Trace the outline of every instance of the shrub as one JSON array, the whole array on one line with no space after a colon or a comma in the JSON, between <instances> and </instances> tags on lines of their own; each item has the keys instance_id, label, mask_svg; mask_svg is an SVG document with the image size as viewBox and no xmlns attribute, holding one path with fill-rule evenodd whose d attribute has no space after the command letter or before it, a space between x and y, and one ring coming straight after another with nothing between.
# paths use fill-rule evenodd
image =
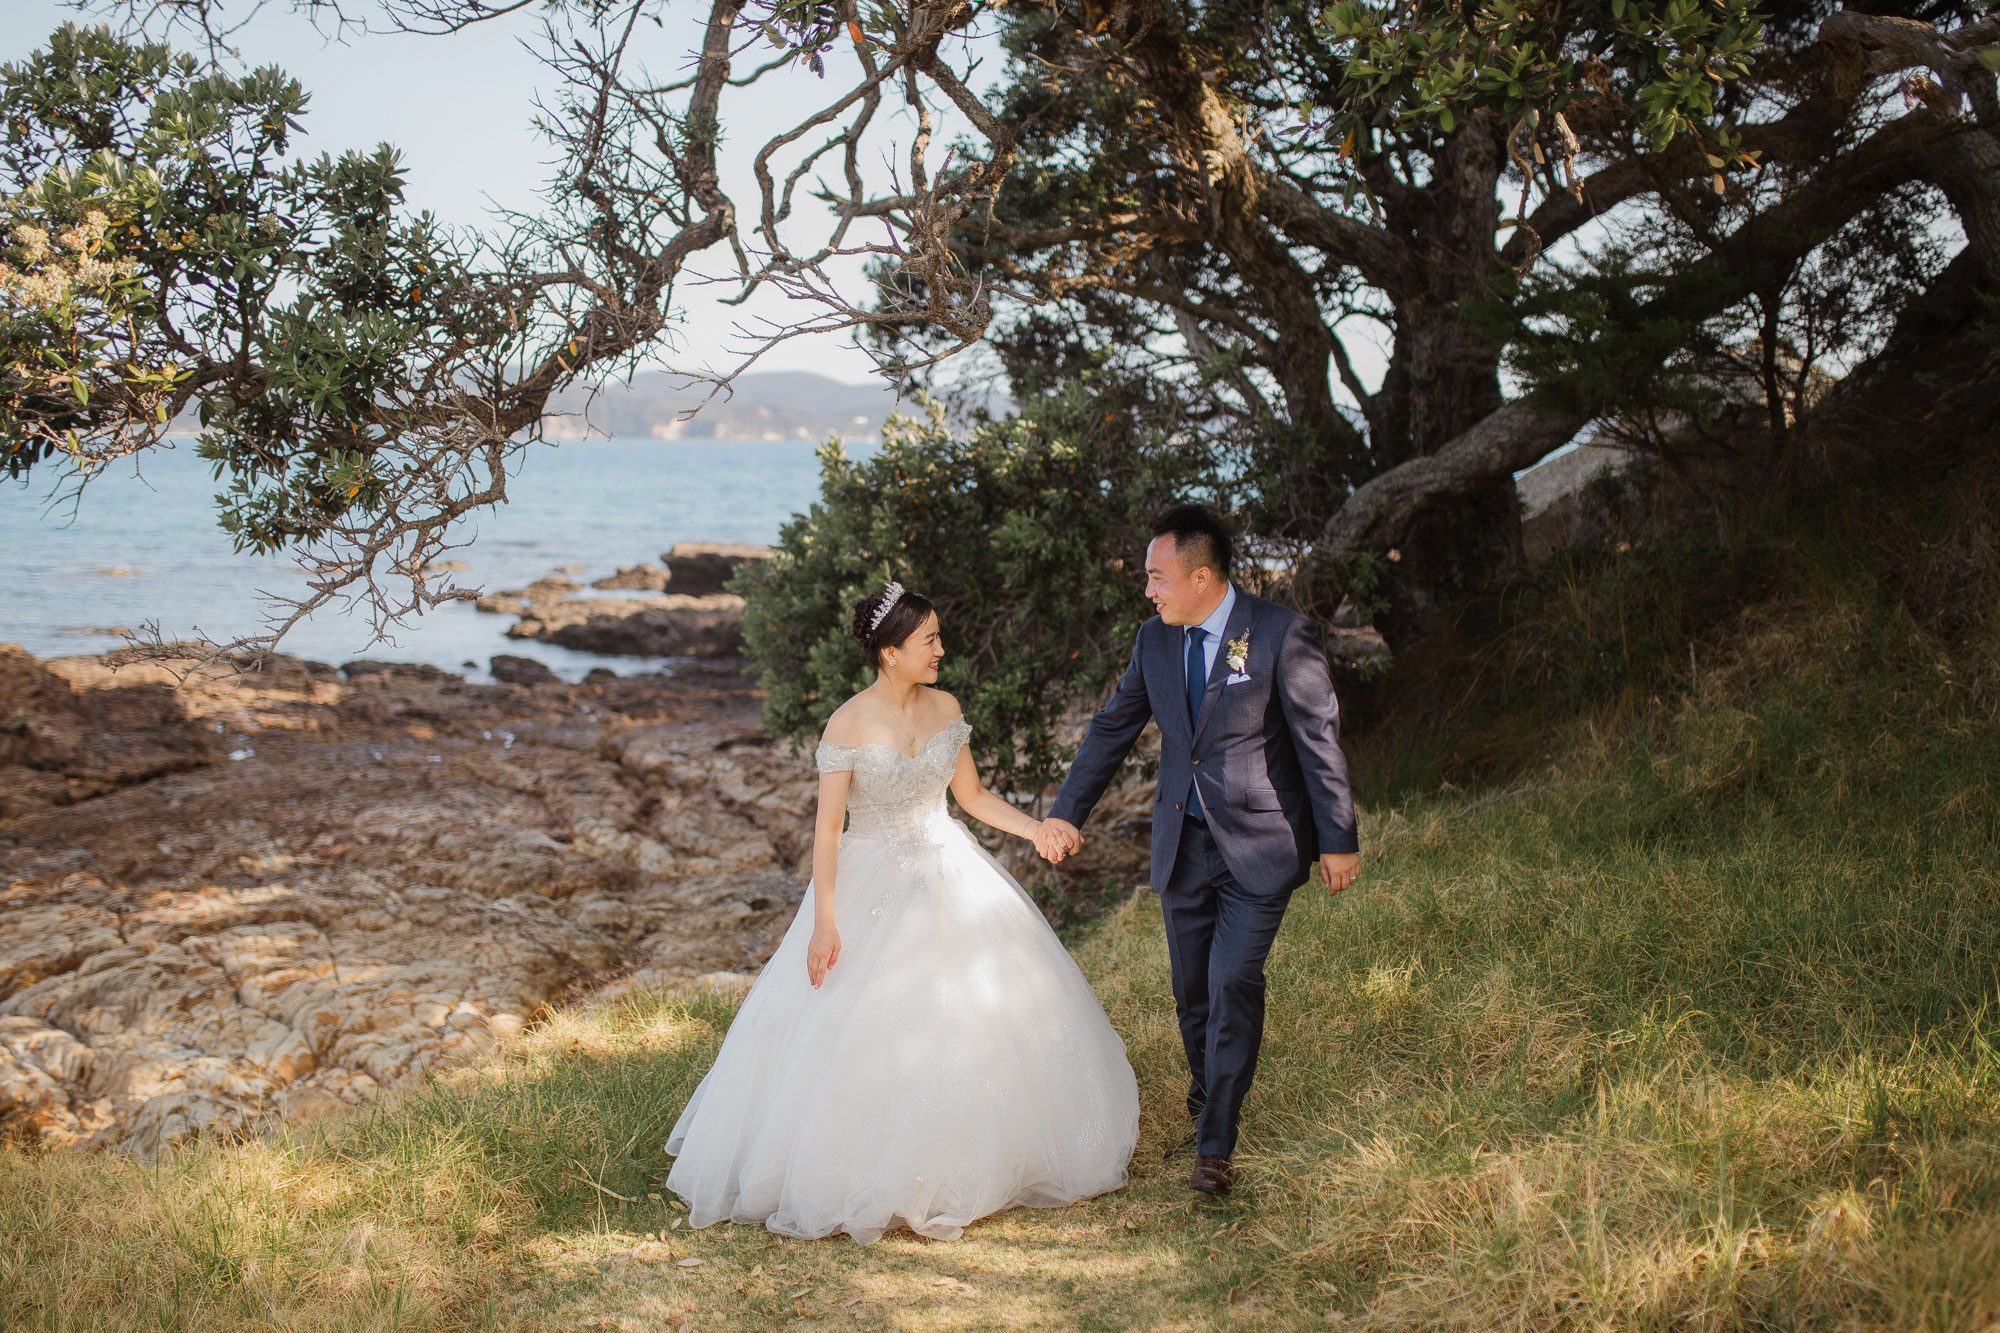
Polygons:
<instances>
[{"instance_id":1,"label":"shrub","mask_svg":"<svg viewBox=\"0 0 2000 1333\"><path fill-rule=\"evenodd\" d=\"M1125 667L1136 628L1152 611L1143 596L1142 556L1153 516L1169 503L1207 489L1214 472L1205 448L1149 400L1085 377L1009 418L954 435L935 405L921 418L891 417L879 452L866 460L849 459L835 440L822 448L822 497L782 530L775 558L742 576L737 586L746 596L745 647L766 692L766 724L801 747L816 738L833 709L872 680L847 629L853 602L893 578L929 597L939 609L948 651L938 684L960 698L983 774L1000 789L1036 790L1058 777L1070 753L1059 739L1062 719L1081 698L1096 702Z\"/></svg>"}]
</instances>

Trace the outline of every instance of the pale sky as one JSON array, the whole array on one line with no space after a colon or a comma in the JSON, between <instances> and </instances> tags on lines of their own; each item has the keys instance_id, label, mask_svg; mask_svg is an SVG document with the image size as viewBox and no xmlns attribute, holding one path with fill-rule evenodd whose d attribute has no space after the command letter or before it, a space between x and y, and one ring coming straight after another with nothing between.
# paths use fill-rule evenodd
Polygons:
<instances>
[{"instance_id":1,"label":"pale sky","mask_svg":"<svg viewBox=\"0 0 2000 1333\"><path fill-rule=\"evenodd\" d=\"M531 130L535 93L554 88L555 78L520 42L539 32L532 21L499 20L449 37L355 34L330 42L275 0L234 39L247 63L280 65L312 94L295 149L305 157L388 142L403 151L409 203L454 224L489 227L488 202L533 211L551 149ZM725 181L742 213L755 214L749 154L770 135L795 123L835 95L845 71L831 61L825 82L804 71L771 76L725 100ZM726 365L731 328L749 312L780 318L787 304L776 295L738 311L717 303L725 289L683 281L674 298L684 320L677 363ZM759 369L810 370L852 383L872 378L872 364L846 333L791 340L760 360ZM26 57L62 22L90 20L55 0L0 0L0 62ZM643 57L662 81L679 78L684 52L696 42L705 7L689 4L678 10L689 18L684 30L653 31ZM907 145L911 121L878 115L883 147ZM694 270L726 273L727 250L720 247L693 260ZM857 265L841 278L850 293L866 296ZM367 0L350 9L368 13Z\"/></svg>"}]
</instances>

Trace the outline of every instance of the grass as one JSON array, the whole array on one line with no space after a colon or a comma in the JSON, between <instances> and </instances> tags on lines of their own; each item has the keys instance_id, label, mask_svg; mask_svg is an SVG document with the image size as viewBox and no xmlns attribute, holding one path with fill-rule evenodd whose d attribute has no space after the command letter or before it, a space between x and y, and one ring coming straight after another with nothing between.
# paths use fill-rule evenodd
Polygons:
<instances>
[{"instance_id":1,"label":"grass","mask_svg":"<svg viewBox=\"0 0 2000 1333\"><path fill-rule=\"evenodd\" d=\"M959 1241L790 1242L747 1227L690 1233L661 1191L664 1135L718 1045L731 1013L722 1001L665 993L552 1016L504 1060L434 1081L367 1116L260 1143L208 1143L155 1166L118 1158L0 1153L0 1326L9 1330L1017 1328L1991 1329L2000 1319L2000 712L2000 655L1989 637L1945 639L1865 582L1828 578L1735 615L1698 675L1642 698L1603 690L1506 782L1462 792L1432 786L1369 818L1367 880L1336 902L1310 888L1296 901L1272 958L1270 1030L1228 1202L1187 1192L1181 1074L1156 903L1145 897L1114 910L1076 946L1139 1071L1144 1122L1131 1185L1085 1206L991 1218Z\"/></svg>"}]
</instances>

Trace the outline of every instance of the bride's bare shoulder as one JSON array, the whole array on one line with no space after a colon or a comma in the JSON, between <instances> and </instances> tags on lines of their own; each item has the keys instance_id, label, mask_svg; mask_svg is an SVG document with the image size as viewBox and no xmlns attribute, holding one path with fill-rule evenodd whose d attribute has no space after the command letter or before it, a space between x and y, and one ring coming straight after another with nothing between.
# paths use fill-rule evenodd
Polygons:
<instances>
[{"instance_id":1,"label":"bride's bare shoulder","mask_svg":"<svg viewBox=\"0 0 2000 1333\"><path fill-rule=\"evenodd\" d=\"M849 745L862 743L868 739L871 732L869 725L873 703L861 695L856 695L841 704L828 719L821 738L822 744Z\"/></svg>"},{"instance_id":2,"label":"bride's bare shoulder","mask_svg":"<svg viewBox=\"0 0 2000 1333\"><path fill-rule=\"evenodd\" d=\"M924 687L925 699L930 725L928 729L934 732L962 716L963 711L957 699L950 693L934 687Z\"/></svg>"},{"instance_id":3,"label":"bride's bare shoulder","mask_svg":"<svg viewBox=\"0 0 2000 1333\"><path fill-rule=\"evenodd\" d=\"M933 719L947 721L961 715L963 710L958 701L951 693L935 687L925 686L923 690L929 712Z\"/></svg>"}]
</instances>

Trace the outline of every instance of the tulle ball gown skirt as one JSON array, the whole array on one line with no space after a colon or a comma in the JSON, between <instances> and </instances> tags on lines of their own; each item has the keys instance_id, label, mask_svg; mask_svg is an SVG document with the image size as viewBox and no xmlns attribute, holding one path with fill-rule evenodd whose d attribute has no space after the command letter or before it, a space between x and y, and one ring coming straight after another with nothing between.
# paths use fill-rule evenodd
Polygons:
<instances>
[{"instance_id":1,"label":"tulle ball gown skirt","mask_svg":"<svg viewBox=\"0 0 2000 1333\"><path fill-rule=\"evenodd\" d=\"M665 1145L677 1159L667 1180L698 1227L722 1220L761 1224L782 1235L811 1238L843 1231L865 1243L903 1225L924 1236L954 1240L971 1221L1013 1206L1063 1206L1122 1186L1137 1133L1138 1095L1124 1048L1079 969L1018 884L946 813L940 800L935 809L842 839L834 898L842 953L819 991L809 985L806 966L816 890L809 888L798 915L744 1003L715 1061Z\"/></svg>"}]
</instances>

